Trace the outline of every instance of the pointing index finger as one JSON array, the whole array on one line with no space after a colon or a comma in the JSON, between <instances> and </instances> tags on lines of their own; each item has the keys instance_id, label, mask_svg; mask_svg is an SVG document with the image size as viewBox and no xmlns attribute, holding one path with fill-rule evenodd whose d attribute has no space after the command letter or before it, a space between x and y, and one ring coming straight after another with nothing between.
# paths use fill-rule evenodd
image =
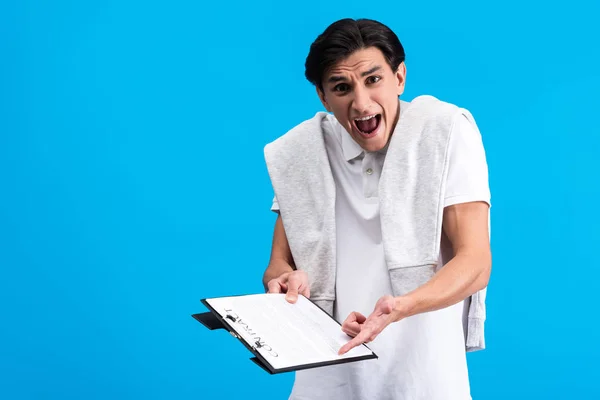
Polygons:
<instances>
[{"instance_id":1,"label":"pointing index finger","mask_svg":"<svg viewBox=\"0 0 600 400\"><path fill-rule=\"evenodd\" d=\"M361 331L359 334L339 349L338 355L342 355L346 353L353 348L358 346L366 342L366 337L369 336L365 334L365 331Z\"/></svg>"}]
</instances>

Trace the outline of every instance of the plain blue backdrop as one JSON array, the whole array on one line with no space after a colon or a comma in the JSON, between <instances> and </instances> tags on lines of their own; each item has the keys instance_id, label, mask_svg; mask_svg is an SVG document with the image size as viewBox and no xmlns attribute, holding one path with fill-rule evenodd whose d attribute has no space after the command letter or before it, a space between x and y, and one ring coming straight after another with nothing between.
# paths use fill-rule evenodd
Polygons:
<instances>
[{"instance_id":1,"label":"plain blue backdrop","mask_svg":"<svg viewBox=\"0 0 600 400\"><path fill-rule=\"evenodd\" d=\"M203 310L199 298L261 291L261 277L268 260L274 216L270 211L272 192L263 160L262 146L323 108L302 73L309 45L328 24L342 17L373 17L391 26L406 48L408 73L405 100L427 93L472 110L482 132L490 169L494 268L488 294L487 350L468 355L474 399L600 399L597 309L600 274L597 259L600 138L599 108L598 1L557 3L509 0L504 2L302 1L291 3L271 1L105 1L3 1L0 10L0 399L285 399L294 375L269 376L249 361L250 353L224 332L208 332L189 315Z\"/></svg>"}]
</instances>

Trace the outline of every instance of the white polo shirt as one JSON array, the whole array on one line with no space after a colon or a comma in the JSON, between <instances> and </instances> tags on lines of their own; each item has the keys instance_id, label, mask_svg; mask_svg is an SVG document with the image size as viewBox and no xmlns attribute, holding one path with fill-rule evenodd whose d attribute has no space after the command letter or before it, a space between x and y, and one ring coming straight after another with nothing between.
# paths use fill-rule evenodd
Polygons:
<instances>
[{"instance_id":1,"label":"white polo shirt","mask_svg":"<svg viewBox=\"0 0 600 400\"><path fill-rule=\"evenodd\" d=\"M378 355L378 359L338 365L297 372L290 400L466 400L471 399L468 379L463 322L465 308L462 302L445 309L413 316L388 326L369 346ZM353 310L369 316L380 297L393 294L383 249L379 208L378 185L387 149L376 152L365 152L339 123L332 114L324 126L326 147L336 188L336 225L337 247L336 296L333 317L341 323ZM462 114L455 120L449 146L450 155L446 188L445 206L472 201L490 202L487 165L481 136ZM442 266L449 260L450 243L443 238L440 258ZM277 212L279 208L275 198L271 209ZM400 118L408 103L402 101Z\"/></svg>"}]
</instances>

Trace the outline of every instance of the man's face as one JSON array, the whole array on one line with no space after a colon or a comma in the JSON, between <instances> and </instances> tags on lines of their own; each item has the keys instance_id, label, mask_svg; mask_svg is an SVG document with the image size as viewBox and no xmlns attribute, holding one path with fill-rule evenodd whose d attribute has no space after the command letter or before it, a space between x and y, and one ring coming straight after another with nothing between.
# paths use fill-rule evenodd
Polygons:
<instances>
[{"instance_id":1,"label":"man's face","mask_svg":"<svg viewBox=\"0 0 600 400\"><path fill-rule=\"evenodd\" d=\"M399 66L398 71L392 71L382 52L377 47L370 47L355 52L329 69L323 78L323 92L317 88L320 99L327 110L333 113L336 118L362 148L367 151L378 151L385 147L389 140L397 122L399 107L398 96L402 94L404 90L406 71L404 63Z\"/></svg>"}]
</instances>

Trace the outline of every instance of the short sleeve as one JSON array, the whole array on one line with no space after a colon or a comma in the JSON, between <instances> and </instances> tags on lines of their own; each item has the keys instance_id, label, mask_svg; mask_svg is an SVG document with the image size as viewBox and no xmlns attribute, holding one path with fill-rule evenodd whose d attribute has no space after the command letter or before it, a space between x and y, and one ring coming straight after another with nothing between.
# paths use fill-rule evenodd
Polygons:
<instances>
[{"instance_id":1,"label":"short sleeve","mask_svg":"<svg viewBox=\"0 0 600 400\"><path fill-rule=\"evenodd\" d=\"M454 123L451 134L449 148L449 161L445 195L444 207L456 204L477 201L483 201L491 205L491 198L488 177L488 168L481 135L477 128L461 113Z\"/></svg>"},{"instance_id":2,"label":"short sleeve","mask_svg":"<svg viewBox=\"0 0 600 400\"><path fill-rule=\"evenodd\" d=\"M274 197L273 200L272 204L271 211L278 213L279 213L279 205L276 197Z\"/></svg>"}]
</instances>

